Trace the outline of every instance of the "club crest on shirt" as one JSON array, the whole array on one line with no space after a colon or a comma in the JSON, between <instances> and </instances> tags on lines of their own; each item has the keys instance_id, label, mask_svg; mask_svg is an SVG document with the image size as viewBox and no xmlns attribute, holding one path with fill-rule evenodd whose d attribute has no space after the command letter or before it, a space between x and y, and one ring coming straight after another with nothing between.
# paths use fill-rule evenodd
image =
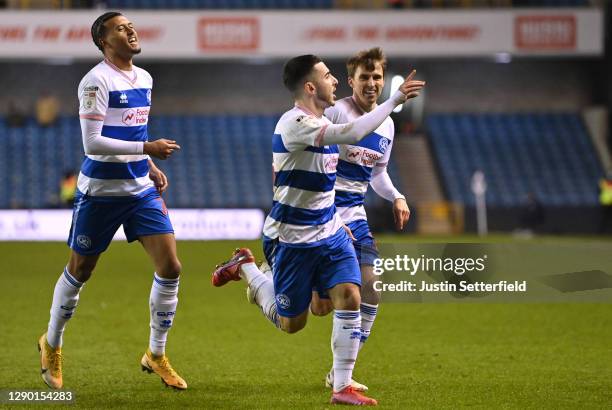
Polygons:
<instances>
[{"instance_id":1,"label":"club crest on shirt","mask_svg":"<svg viewBox=\"0 0 612 410\"><path fill-rule=\"evenodd\" d=\"M78 235L76 239L76 241L79 247L83 249L89 249L91 246L91 240L88 236L84 235Z\"/></svg>"},{"instance_id":2,"label":"club crest on shirt","mask_svg":"<svg viewBox=\"0 0 612 410\"><path fill-rule=\"evenodd\" d=\"M276 301L278 304L280 306L285 309L287 309L290 307L291 303L290 298L285 294L281 294L283 293L276 295Z\"/></svg>"},{"instance_id":3,"label":"club crest on shirt","mask_svg":"<svg viewBox=\"0 0 612 410\"><path fill-rule=\"evenodd\" d=\"M380 138L379 143L379 148L382 154L383 152L383 155L386 151L388 147L389 141L387 138Z\"/></svg>"}]
</instances>

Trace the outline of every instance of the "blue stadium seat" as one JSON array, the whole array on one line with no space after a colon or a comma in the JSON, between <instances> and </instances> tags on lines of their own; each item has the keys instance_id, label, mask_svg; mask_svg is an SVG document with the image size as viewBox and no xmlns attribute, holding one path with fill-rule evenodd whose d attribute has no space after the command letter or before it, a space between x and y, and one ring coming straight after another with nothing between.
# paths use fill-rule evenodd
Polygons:
<instances>
[{"instance_id":1,"label":"blue stadium seat","mask_svg":"<svg viewBox=\"0 0 612 410\"><path fill-rule=\"evenodd\" d=\"M156 162L167 175L171 182L171 186L165 197L169 207L215 208L250 207L269 208L272 202L271 165L271 136L279 115L251 115L155 116L151 118L148 131L152 139L163 137L175 138L182 147L170 160ZM65 171L79 169L84 155L81 140L80 125L76 118L62 116L54 126L45 129L37 127L32 120L24 128L7 128L0 117L0 138L7 142L7 149L0 151L0 173L11 176L0 181L0 207L44 208L53 205L57 200L60 179ZM369 191L367 200L374 204L382 204L383 200ZM388 169L393 180L398 180L397 169L392 160ZM462 166L467 169L467 161Z\"/></svg>"},{"instance_id":2,"label":"blue stadium seat","mask_svg":"<svg viewBox=\"0 0 612 410\"><path fill-rule=\"evenodd\" d=\"M474 205L474 196L471 191L470 182L473 172L479 168L486 174L488 188L487 200L492 206L508 207L524 205L526 193L533 192L543 204L556 206L567 205L594 205L598 204L597 191L598 179L604 174L580 115L573 113L525 113L521 114L436 114L428 116L427 125L435 156L441 169L441 177L451 200Z\"/></svg>"}]
</instances>

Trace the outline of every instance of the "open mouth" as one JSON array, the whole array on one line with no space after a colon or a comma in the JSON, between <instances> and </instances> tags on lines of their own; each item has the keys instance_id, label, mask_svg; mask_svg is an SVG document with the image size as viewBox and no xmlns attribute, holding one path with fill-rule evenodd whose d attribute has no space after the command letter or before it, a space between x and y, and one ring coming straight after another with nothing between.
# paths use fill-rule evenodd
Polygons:
<instances>
[{"instance_id":1,"label":"open mouth","mask_svg":"<svg viewBox=\"0 0 612 410\"><path fill-rule=\"evenodd\" d=\"M364 91L364 95L367 97L376 97L377 95L376 90L366 90L368 91Z\"/></svg>"},{"instance_id":2,"label":"open mouth","mask_svg":"<svg viewBox=\"0 0 612 410\"><path fill-rule=\"evenodd\" d=\"M128 43L131 44L136 44L138 41L137 37L133 36L132 36L128 38Z\"/></svg>"}]
</instances>

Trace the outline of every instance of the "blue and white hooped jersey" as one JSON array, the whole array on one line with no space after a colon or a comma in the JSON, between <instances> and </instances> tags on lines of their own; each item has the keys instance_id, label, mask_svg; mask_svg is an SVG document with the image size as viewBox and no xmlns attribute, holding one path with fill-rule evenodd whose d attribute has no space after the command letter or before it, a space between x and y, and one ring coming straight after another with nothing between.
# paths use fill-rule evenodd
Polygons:
<instances>
[{"instance_id":1,"label":"blue and white hooped jersey","mask_svg":"<svg viewBox=\"0 0 612 410\"><path fill-rule=\"evenodd\" d=\"M374 167L386 167L390 157L394 135L394 124L391 118L387 117L383 123L373 132L365 137L358 143L354 145L340 145L335 188L335 204L344 223L348 223L358 220L368 220L363 204ZM326 109L325 114L334 124L345 123L353 121L364 114L364 113L351 96L340 100L332 107Z\"/></svg>"},{"instance_id":2,"label":"blue and white hooped jersey","mask_svg":"<svg viewBox=\"0 0 612 410\"><path fill-rule=\"evenodd\" d=\"M338 145L320 146L323 135L330 122L325 116L320 118L300 108L296 107L282 115L278 122L273 137L273 163L275 174L273 205L264 225L264 235L289 245L304 247L319 245L342 228L342 221L337 212L334 202L334 186L336 179L336 168L338 161L339 150Z\"/></svg>"},{"instance_id":3,"label":"blue and white hooped jersey","mask_svg":"<svg viewBox=\"0 0 612 410\"><path fill-rule=\"evenodd\" d=\"M126 141L148 141L147 126L151 102L152 78L148 72L134 65L131 73L122 71L107 60L104 60L87 73L79 84L78 95L80 104L79 111L80 118L99 120L103 121L101 136ZM143 196L155 186L149 177L148 155L86 155L82 164L77 183L79 191L93 197L126 197L131 198Z\"/></svg>"}]
</instances>

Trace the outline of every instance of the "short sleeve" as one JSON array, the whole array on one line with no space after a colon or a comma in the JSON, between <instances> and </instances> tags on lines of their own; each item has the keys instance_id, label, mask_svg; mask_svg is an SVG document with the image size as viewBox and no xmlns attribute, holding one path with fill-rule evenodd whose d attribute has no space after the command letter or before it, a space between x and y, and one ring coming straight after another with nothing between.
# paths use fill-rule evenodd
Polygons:
<instances>
[{"instance_id":1,"label":"short sleeve","mask_svg":"<svg viewBox=\"0 0 612 410\"><path fill-rule=\"evenodd\" d=\"M329 124L323 122L315 117L306 115L301 115L287 120L281 129L281 135L284 145L289 152L294 151L301 150L309 146L319 146L326 128Z\"/></svg>"},{"instance_id":2,"label":"short sleeve","mask_svg":"<svg viewBox=\"0 0 612 410\"><path fill-rule=\"evenodd\" d=\"M96 76L89 74L84 77L79 86L78 92L79 104L79 117L83 119L87 119L104 120L108 106L108 91L106 85L103 80Z\"/></svg>"}]
</instances>

